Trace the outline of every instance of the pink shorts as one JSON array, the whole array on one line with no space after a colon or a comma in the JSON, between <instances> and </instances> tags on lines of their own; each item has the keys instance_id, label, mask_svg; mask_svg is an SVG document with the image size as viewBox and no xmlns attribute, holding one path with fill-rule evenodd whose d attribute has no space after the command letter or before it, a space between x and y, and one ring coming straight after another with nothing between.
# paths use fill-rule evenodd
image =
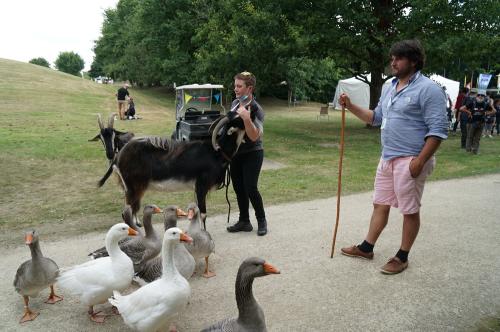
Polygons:
<instances>
[{"instance_id":1,"label":"pink shorts","mask_svg":"<svg viewBox=\"0 0 500 332\"><path fill-rule=\"evenodd\" d=\"M407 157L400 157L386 161L381 158L378 165L375 179L373 204L388 205L400 209L401 214L413 214L419 212L425 181L428 176L432 173L435 165L435 158L433 157L428 160L424 166L421 173L418 177L414 178L410 175L409 165L411 160L416 157L411 156Z\"/></svg>"}]
</instances>

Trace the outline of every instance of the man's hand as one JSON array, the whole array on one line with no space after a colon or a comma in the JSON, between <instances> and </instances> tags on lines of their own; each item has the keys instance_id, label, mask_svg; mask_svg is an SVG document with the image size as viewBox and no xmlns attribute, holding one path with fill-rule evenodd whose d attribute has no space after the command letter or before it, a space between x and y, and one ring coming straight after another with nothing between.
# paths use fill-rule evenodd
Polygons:
<instances>
[{"instance_id":1,"label":"man's hand","mask_svg":"<svg viewBox=\"0 0 500 332\"><path fill-rule=\"evenodd\" d=\"M350 99L348 95L344 93L342 93L339 98L339 104L342 106L347 107L345 108L350 109L352 104L351 103Z\"/></svg>"},{"instance_id":2,"label":"man's hand","mask_svg":"<svg viewBox=\"0 0 500 332\"><path fill-rule=\"evenodd\" d=\"M416 157L412 159L409 165L410 174L413 178L417 178L421 173L424 166L424 163L417 157Z\"/></svg>"}]
</instances>

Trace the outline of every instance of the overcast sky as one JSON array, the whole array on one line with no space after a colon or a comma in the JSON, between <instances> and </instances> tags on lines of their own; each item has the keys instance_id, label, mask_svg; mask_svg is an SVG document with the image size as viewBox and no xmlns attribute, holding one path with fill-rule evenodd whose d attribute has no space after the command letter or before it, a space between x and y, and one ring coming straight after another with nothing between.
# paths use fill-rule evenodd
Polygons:
<instances>
[{"instance_id":1,"label":"overcast sky","mask_svg":"<svg viewBox=\"0 0 500 332\"><path fill-rule=\"evenodd\" d=\"M85 71L89 70L94 56L92 49L94 45L94 41L100 37L104 10L108 8L115 8L119 0L87 0L83 1L69 0L5 0L0 5L0 58L4 58L26 62L34 58L43 57L54 67L54 63L60 52L72 51L80 55L85 61Z\"/></svg>"}]
</instances>

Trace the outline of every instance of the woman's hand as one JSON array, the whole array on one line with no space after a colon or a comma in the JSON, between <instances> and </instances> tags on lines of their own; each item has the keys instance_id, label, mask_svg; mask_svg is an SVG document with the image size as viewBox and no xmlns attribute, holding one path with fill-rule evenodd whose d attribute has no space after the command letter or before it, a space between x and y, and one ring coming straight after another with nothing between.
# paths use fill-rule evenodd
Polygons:
<instances>
[{"instance_id":1,"label":"woman's hand","mask_svg":"<svg viewBox=\"0 0 500 332\"><path fill-rule=\"evenodd\" d=\"M240 105L240 106L237 110L238 115L242 118L243 121L246 121L250 119L250 111L248 111L245 107Z\"/></svg>"}]
</instances>

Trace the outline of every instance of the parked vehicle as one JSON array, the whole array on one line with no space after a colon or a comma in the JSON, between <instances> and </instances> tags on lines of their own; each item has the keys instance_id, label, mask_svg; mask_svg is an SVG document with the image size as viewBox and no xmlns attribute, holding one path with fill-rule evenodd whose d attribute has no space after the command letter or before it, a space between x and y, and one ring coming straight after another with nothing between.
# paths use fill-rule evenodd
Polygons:
<instances>
[{"instance_id":1,"label":"parked vehicle","mask_svg":"<svg viewBox=\"0 0 500 332\"><path fill-rule=\"evenodd\" d=\"M197 84L178 86L176 89L176 126L171 138L180 141L203 140L210 140L209 128L216 119L225 114L225 109L223 105L222 96L223 85L205 84L201 85Z\"/></svg>"}]
</instances>

